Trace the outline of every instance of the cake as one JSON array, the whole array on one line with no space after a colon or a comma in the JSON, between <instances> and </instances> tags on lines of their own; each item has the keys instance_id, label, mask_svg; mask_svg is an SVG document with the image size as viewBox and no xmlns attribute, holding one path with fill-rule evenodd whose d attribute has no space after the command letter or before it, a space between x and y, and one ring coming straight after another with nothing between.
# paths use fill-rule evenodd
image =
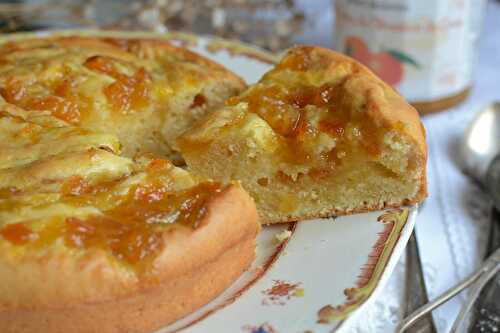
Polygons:
<instances>
[{"instance_id":1,"label":"cake","mask_svg":"<svg viewBox=\"0 0 500 333\"><path fill-rule=\"evenodd\" d=\"M100 333L151 332L195 310L211 300L233 283L251 264L255 256L256 236L260 228L254 202L237 182L222 183L197 177L169 162L163 156L176 157L164 135L144 137L145 133L165 133L167 124L172 127L171 138L185 126L242 86L242 81L221 67L187 51L174 48L164 43L145 40L127 42L112 40L61 38L23 41L0 46L0 85L0 191L0 332ZM168 77L158 86L147 78L148 102L130 102L129 109L114 109L113 99L108 100L102 92L121 80L121 75L137 75L176 76L172 83ZM169 90L164 107L151 105L156 89ZM98 63L106 70L85 69L85 62L110 56L111 62ZM172 72L155 69L156 62L173 67ZM115 66L122 74L109 75L103 72ZM184 115L175 125L173 118ZM203 103L194 102L203 94ZM159 59L147 59L152 54Z\"/></svg>"},{"instance_id":2,"label":"cake","mask_svg":"<svg viewBox=\"0 0 500 333\"><path fill-rule=\"evenodd\" d=\"M0 332L39 332L84 333L152 332L194 311L221 293L253 262L259 225L351 213L417 203L426 197L426 149L424 132L417 113L392 89L356 61L319 47L303 46L292 48L279 64L248 89L239 77L201 56L167 42L152 39L80 37L73 36L14 40L0 46L0 282ZM278 238L284 240L291 235L283 233Z\"/></svg>"},{"instance_id":3,"label":"cake","mask_svg":"<svg viewBox=\"0 0 500 333\"><path fill-rule=\"evenodd\" d=\"M166 156L176 164L183 164L182 159L172 148L172 143L177 136L191 126L193 122L223 103L225 99L241 91L246 86L241 79L220 65L184 48L176 47L165 41L150 39L107 38L70 36L62 37L29 39L8 42L0 46L0 95L5 101L29 112L49 114L71 125L116 135L121 143L124 156L132 157L143 151Z\"/></svg>"},{"instance_id":4,"label":"cake","mask_svg":"<svg viewBox=\"0 0 500 333\"><path fill-rule=\"evenodd\" d=\"M276 66L264 75L261 80L240 94L226 99L225 106L208 115L177 139L177 146L192 173L223 182L238 179L255 200L262 223L274 223L355 213L417 203L426 198L426 162L427 156L424 129L415 110L394 90L378 78L368 69L354 60L329 50L312 46L297 46L289 51Z\"/></svg>"}]
</instances>

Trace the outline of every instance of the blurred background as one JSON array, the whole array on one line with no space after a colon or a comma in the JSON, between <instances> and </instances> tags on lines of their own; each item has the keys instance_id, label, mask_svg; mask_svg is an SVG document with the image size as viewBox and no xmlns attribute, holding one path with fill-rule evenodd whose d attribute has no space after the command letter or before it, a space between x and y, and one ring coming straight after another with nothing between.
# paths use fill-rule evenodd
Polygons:
<instances>
[{"instance_id":1,"label":"blurred background","mask_svg":"<svg viewBox=\"0 0 500 333\"><path fill-rule=\"evenodd\" d=\"M16 0L14 1L0 1L0 31L7 32L27 30L53 29L86 27L88 28L142 30L161 32L172 31L184 31L207 35L214 35L246 41L274 51L283 49L295 43L311 42L310 36L318 36L314 42L328 46L332 40L333 14L333 4L331 0L208 0L204 1L190 0L148 0L140 1L118 0L90 0L86 1L68 0Z\"/></svg>"},{"instance_id":2,"label":"blurred background","mask_svg":"<svg viewBox=\"0 0 500 333\"><path fill-rule=\"evenodd\" d=\"M298 43L314 44L332 48L349 55L371 68L377 75L395 88L422 113L441 111L462 103L468 96L472 87L478 37L481 31L486 0L213 0L145 0L141 1L119 0L12 0L0 2L0 32L77 28L94 28L114 30L132 30L161 32L179 31L205 35L213 35L246 42L276 53Z\"/></svg>"}]
</instances>

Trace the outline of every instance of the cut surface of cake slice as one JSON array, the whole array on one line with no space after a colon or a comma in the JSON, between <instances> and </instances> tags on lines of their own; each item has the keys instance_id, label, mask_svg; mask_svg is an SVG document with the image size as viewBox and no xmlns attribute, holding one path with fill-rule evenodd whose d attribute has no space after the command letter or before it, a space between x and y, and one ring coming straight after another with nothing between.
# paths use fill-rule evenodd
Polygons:
<instances>
[{"instance_id":1,"label":"cut surface of cake slice","mask_svg":"<svg viewBox=\"0 0 500 333\"><path fill-rule=\"evenodd\" d=\"M424 129L415 110L402 97L365 67L352 59L323 48L308 46L299 46L290 50L279 63L258 82L239 95L226 100L226 106L208 116L178 139L177 144L190 170L196 174L225 182L236 179L241 181L244 187L254 197L263 223L270 223L346 214L416 203L426 197L426 162L427 156Z\"/></svg>"}]
</instances>

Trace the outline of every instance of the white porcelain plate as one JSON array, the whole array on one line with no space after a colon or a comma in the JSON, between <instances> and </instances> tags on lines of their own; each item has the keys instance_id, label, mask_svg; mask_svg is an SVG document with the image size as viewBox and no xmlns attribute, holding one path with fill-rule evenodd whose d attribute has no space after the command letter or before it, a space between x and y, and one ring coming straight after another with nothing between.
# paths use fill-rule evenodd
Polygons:
<instances>
[{"instance_id":1,"label":"white porcelain plate","mask_svg":"<svg viewBox=\"0 0 500 333\"><path fill-rule=\"evenodd\" d=\"M343 331L363 312L363 308L377 294L388 279L402 253L414 226L417 211L416 206L384 211L265 227L258 237L257 257L251 268L221 295L194 313L158 331L158 333L168 333L181 331L185 333L238 333L302 333ZM107 33L77 30L77 34L136 36L163 38L190 48L227 67L241 76L249 83L255 83L277 58L255 48L235 42L183 34L117 33ZM291 234L288 239L280 242L276 236L287 230ZM74 30L49 34L75 34ZM24 34L14 38L22 38L30 34Z\"/></svg>"}]
</instances>

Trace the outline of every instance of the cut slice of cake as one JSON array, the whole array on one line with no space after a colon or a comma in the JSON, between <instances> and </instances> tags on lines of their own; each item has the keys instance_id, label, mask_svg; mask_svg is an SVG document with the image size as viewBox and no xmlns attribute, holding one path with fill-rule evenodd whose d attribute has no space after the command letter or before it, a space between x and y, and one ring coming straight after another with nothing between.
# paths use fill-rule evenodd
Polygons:
<instances>
[{"instance_id":1,"label":"cut slice of cake","mask_svg":"<svg viewBox=\"0 0 500 333\"><path fill-rule=\"evenodd\" d=\"M223 104L225 99L243 90L245 86L244 81L222 66L184 48L176 47L165 41L150 39L107 38L70 36L66 37L42 38L13 41L0 45L0 98L30 113L51 115L67 124L115 135L120 139L124 156L132 157L137 153L148 152L165 156L179 164L183 163L179 155L171 149L175 138L192 125L194 121Z\"/></svg>"},{"instance_id":2,"label":"cut slice of cake","mask_svg":"<svg viewBox=\"0 0 500 333\"><path fill-rule=\"evenodd\" d=\"M352 59L323 48L308 46L300 46L290 50L276 67L264 75L260 81L238 96L226 99L226 106L208 116L178 139L177 144L191 172L220 181L240 180L255 200L263 223L271 223L346 214L416 203L426 197L426 152L425 133L417 112L402 97L365 67Z\"/></svg>"}]
</instances>

